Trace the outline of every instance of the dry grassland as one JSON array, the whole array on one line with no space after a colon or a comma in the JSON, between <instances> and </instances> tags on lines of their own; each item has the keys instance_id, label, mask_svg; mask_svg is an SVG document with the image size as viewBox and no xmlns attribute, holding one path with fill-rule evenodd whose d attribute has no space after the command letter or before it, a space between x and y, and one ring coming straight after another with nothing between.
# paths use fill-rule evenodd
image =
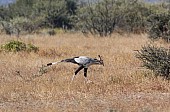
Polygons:
<instances>
[{"instance_id":1,"label":"dry grassland","mask_svg":"<svg viewBox=\"0 0 170 112\"><path fill-rule=\"evenodd\" d=\"M110 37L105 38L93 37L85 37L80 34L57 34L56 36L38 35L29 35L20 37L21 40L27 43L32 43L39 47L40 49L38 53L28 53L24 52L16 53L8 53L0 52L0 112L170 112L170 83L160 78L154 78L152 73L150 71L140 68L141 62L134 57L134 50L140 49L141 46L149 42L145 35L121 35L115 34ZM80 55L84 55L92 57L97 57L98 54L102 55L104 60L105 66L90 66L88 73L88 78L94 82L92 83L85 84L82 70L76 77L73 83L70 85L72 75L77 67L77 65L67 63L63 63L49 67L46 73L41 76L39 70L42 65L51 62ZM0 35L0 40L1 44L16 38L4 35Z\"/></svg>"}]
</instances>

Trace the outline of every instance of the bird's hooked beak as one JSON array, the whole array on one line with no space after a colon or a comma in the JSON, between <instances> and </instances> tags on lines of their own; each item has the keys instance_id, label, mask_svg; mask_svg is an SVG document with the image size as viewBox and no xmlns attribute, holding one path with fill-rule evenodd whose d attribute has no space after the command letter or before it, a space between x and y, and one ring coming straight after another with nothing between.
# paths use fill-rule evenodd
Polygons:
<instances>
[{"instance_id":1,"label":"bird's hooked beak","mask_svg":"<svg viewBox=\"0 0 170 112\"><path fill-rule=\"evenodd\" d=\"M101 56L99 55L98 55L100 63L100 64L104 66L104 63Z\"/></svg>"}]
</instances>

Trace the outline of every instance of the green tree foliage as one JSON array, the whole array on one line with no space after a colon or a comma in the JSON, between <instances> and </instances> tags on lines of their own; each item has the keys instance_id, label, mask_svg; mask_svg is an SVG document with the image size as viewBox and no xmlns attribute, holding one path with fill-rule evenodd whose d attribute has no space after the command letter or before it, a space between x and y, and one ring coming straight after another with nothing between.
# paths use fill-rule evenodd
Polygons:
<instances>
[{"instance_id":1,"label":"green tree foliage","mask_svg":"<svg viewBox=\"0 0 170 112\"><path fill-rule=\"evenodd\" d=\"M22 33L26 32L30 33L31 32L34 30L34 26L33 22L29 19L24 17L16 17L13 19L8 20L10 21L1 21L1 25L3 26L3 30L7 33L5 34L11 34L9 35L14 34L16 34L18 37L22 31Z\"/></svg>"},{"instance_id":2,"label":"green tree foliage","mask_svg":"<svg viewBox=\"0 0 170 112\"><path fill-rule=\"evenodd\" d=\"M170 53L169 49L166 49L162 47L157 47L150 45L146 45L148 46L143 46L141 50L137 52L136 57L142 61L143 62L143 66L147 68L148 69L153 70L151 71L155 72L156 77L157 76L162 76L167 79L170 79Z\"/></svg>"},{"instance_id":3,"label":"green tree foliage","mask_svg":"<svg viewBox=\"0 0 170 112\"><path fill-rule=\"evenodd\" d=\"M150 16L149 20L148 20L150 24L150 28L148 32L149 36L149 38L150 38L154 40L159 39L161 38L167 42L170 42L170 12L167 13L155 14L150 15Z\"/></svg>"},{"instance_id":4,"label":"green tree foliage","mask_svg":"<svg viewBox=\"0 0 170 112\"><path fill-rule=\"evenodd\" d=\"M5 32L6 34L11 35L13 32L13 28L11 24L12 23L10 23L6 21L1 21L1 26L2 26L1 30Z\"/></svg>"},{"instance_id":5,"label":"green tree foliage","mask_svg":"<svg viewBox=\"0 0 170 112\"><path fill-rule=\"evenodd\" d=\"M53 27L61 27L68 23L67 21L68 21L67 13L66 8L66 3L65 1L61 1L57 4L53 3L53 1L51 0L51 2L49 4L48 12L46 18L48 23Z\"/></svg>"},{"instance_id":6,"label":"green tree foliage","mask_svg":"<svg viewBox=\"0 0 170 112\"><path fill-rule=\"evenodd\" d=\"M44 27L57 28L72 28L74 25L72 19L72 18L76 13L77 6L76 4L76 0L17 0L16 3L12 4L7 7L4 7L0 8L0 12L1 17L0 18L0 22L4 29L7 34L12 34L15 32L11 31L12 30L17 29L19 33L20 32L26 31L29 33L35 30L36 29ZM4 24L5 21L8 24ZM18 23L16 22L18 19Z\"/></svg>"},{"instance_id":7,"label":"green tree foliage","mask_svg":"<svg viewBox=\"0 0 170 112\"><path fill-rule=\"evenodd\" d=\"M76 15L77 5L78 0L65 0L66 2L66 6L67 10L70 15Z\"/></svg>"},{"instance_id":8,"label":"green tree foliage","mask_svg":"<svg viewBox=\"0 0 170 112\"><path fill-rule=\"evenodd\" d=\"M34 14L35 16L39 15L39 16L44 18L44 20L42 22L42 26L46 26L49 27L54 28L58 27L63 28L63 27L72 28L73 24L71 24L72 19L71 21L70 17L74 15L76 11L75 12L76 8L76 2L72 0L37 0L36 4L34 4Z\"/></svg>"},{"instance_id":9,"label":"green tree foliage","mask_svg":"<svg viewBox=\"0 0 170 112\"><path fill-rule=\"evenodd\" d=\"M9 8L10 9L13 16L14 17L19 17L17 16L22 17L28 17L29 18L33 11L33 9L32 9L34 4L36 3L36 0L16 0L16 2L15 3L10 5Z\"/></svg>"},{"instance_id":10,"label":"green tree foliage","mask_svg":"<svg viewBox=\"0 0 170 112\"><path fill-rule=\"evenodd\" d=\"M9 9L3 6L0 6L0 21L3 20L7 20L11 18L11 16L9 12Z\"/></svg>"},{"instance_id":11,"label":"green tree foliage","mask_svg":"<svg viewBox=\"0 0 170 112\"><path fill-rule=\"evenodd\" d=\"M152 12L148 6L143 2L141 2L137 0L132 0L126 1L128 0L121 0L123 1L119 1L120 7L122 8L118 9L122 12L118 12L122 14L121 17L120 21L118 25L120 27L124 30L122 31L137 33L142 33L146 31L147 21L147 20L149 16Z\"/></svg>"},{"instance_id":12,"label":"green tree foliage","mask_svg":"<svg viewBox=\"0 0 170 112\"><path fill-rule=\"evenodd\" d=\"M93 34L98 34L101 36L106 36L111 34L115 29L115 27L126 32L140 33L146 31L147 21L148 18L151 13L151 11L149 7L143 2L141 2L137 0L128 0L130 1L124 0L103 0L93 4L95 3L89 3L86 5L81 7L78 14L78 28L85 32L89 32Z\"/></svg>"},{"instance_id":13,"label":"green tree foliage","mask_svg":"<svg viewBox=\"0 0 170 112\"><path fill-rule=\"evenodd\" d=\"M169 10L169 3L149 4L140 0L96 0L92 1L88 0L87 1L73 0L16 0L16 2L7 6L8 7L2 6L0 8L0 25L7 34L13 34L15 29L17 29L19 33L25 32L29 33L41 28L51 28L53 31L53 28L76 29L86 33L96 34L102 36L106 36L110 35L114 31L119 31L137 33L144 33L147 31L149 32L150 38L162 38L169 42L169 21L170 17ZM160 31L164 29L167 31ZM16 22L18 19L18 23Z\"/></svg>"},{"instance_id":14,"label":"green tree foliage","mask_svg":"<svg viewBox=\"0 0 170 112\"><path fill-rule=\"evenodd\" d=\"M81 8L78 13L78 28L82 30L82 32L90 32L92 34L99 34L101 36L105 36L110 35L113 31L115 26L115 22L117 18L113 11L114 11L114 2L113 2L109 0L105 0L103 1L98 3L94 5L93 3L91 4L89 3L88 5Z\"/></svg>"}]
</instances>

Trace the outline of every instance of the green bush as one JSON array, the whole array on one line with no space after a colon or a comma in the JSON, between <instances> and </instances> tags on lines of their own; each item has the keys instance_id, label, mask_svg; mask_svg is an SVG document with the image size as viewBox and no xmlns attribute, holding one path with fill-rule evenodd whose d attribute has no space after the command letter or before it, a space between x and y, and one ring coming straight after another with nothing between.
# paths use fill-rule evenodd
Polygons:
<instances>
[{"instance_id":1,"label":"green bush","mask_svg":"<svg viewBox=\"0 0 170 112\"><path fill-rule=\"evenodd\" d=\"M22 42L18 41L13 41L15 40L11 41L3 45L1 45L1 49L5 51L13 52L24 51L26 50L26 44Z\"/></svg>"},{"instance_id":2,"label":"green bush","mask_svg":"<svg viewBox=\"0 0 170 112\"><path fill-rule=\"evenodd\" d=\"M166 49L162 47L156 47L152 45L146 45L148 46L143 46L141 50L136 53L136 57L142 61L143 62L143 66L147 68L148 69L152 70L155 74L157 76L162 76L167 79L170 79L170 53L169 49Z\"/></svg>"},{"instance_id":3,"label":"green bush","mask_svg":"<svg viewBox=\"0 0 170 112\"><path fill-rule=\"evenodd\" d=\"M1 51L12 52L17 52L22 51L33 52L31 51L36 52L38 51L38 47L35 46L31 44L26 44L22 42L13 40L5 44L1 45Z\"/></svg>"},{"instance_id":4,"label":"green bush","mask_svg":"<svg viewBox=\"0 0 170 112\"><path fill-rule=\"evenodd\" d=\"M36 52L40 49L39 48L32 44L28 44L27 47L27 51L29 52L33 52L31 51Z\"/></svg>"},{"instance_id":5,"label":"green bush","mask_svg":"<svg viewBox=\"0 0 170 112\"><path fill-rule=\"evenodd\" d=\"M166 42L170 42L170 13L163 13L159 14L154 14L150 15L150 17L148 21L149 21L150 27L149 32L148 30L149 38L153 40L159 39L162 39L166 41Z\"/></svg>"}]
</instances>

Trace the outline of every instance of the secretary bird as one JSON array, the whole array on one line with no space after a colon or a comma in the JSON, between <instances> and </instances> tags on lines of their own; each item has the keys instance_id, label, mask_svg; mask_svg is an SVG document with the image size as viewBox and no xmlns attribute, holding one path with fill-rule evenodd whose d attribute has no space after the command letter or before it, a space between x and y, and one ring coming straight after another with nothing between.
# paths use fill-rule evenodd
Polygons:
<instances>
[{"instance_id":1,"label":"secretary bird","mask_svg":"<svg viewBox=\"0 0 170 112\"><path fill-rule=\"evenodd\" d=\"M71 82L72 82L77 74L80 70L84 69L84 77L87 83L88 79L87 78L87 71L89 66L94 65L103 65L104 67L104 63L100 55L98 55L99 59L87 57L88 56L81 56L65 59L57 62L49 63L46 65L48 66L56 64L63 62L68 62L79 65L79 66L75 72L75 73L72 78Z\"/></svg>"}]
</instances>

